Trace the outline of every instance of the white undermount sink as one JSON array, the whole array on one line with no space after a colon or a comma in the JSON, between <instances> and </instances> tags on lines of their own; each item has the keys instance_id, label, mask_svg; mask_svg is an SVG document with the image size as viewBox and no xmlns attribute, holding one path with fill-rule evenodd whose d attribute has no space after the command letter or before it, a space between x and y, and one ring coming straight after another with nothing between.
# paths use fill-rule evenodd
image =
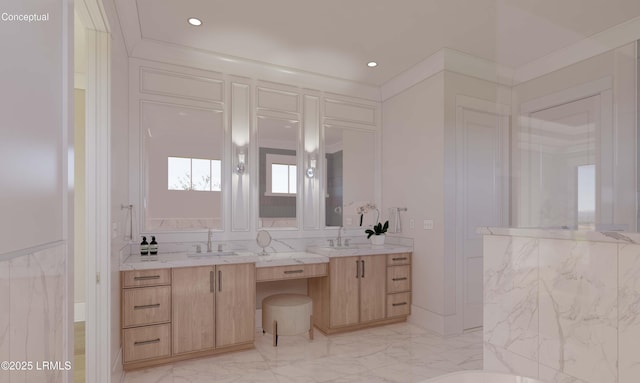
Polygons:
<instances>
[{"instance_id":1,"label":"white undermount sink","mask_svg":"<svg viewBox=\"0 0 640 383\"><path fill-rule=\"evenodd\" d=\"M237 253L233 251L214 251L212 252L203 252L197 253L199 252L191 253L187 253L188 257L201 257L222 256L233 256L237 255Z\"/></svg>"}]
</instances>

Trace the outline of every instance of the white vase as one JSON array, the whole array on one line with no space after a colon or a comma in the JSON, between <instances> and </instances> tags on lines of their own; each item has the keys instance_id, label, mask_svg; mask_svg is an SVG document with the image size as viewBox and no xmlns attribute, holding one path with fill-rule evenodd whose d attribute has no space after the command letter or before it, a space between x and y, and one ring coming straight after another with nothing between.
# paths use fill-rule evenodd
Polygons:
<instances>
[{"instance_id":1,"label":"white vase","mask_svg":"<svg viewBox=\"0 0 640 383\"><path fill-rule=\"evenodd\" d=\"M385 239L385 234L380 234L382 235L374 235L370 237L370 240L373 245L384 245Z\"/></svg>"}]
</instances>

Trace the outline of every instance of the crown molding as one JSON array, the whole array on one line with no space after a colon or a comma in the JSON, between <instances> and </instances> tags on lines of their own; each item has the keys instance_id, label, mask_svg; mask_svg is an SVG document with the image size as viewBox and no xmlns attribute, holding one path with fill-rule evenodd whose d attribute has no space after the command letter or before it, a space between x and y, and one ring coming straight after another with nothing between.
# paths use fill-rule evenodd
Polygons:
<instances>
[{"instance_id":1,"label":"crown molding","mask_svg":"<svg viewBox=\"0 0 640 383\"><path fill-rule=\"evenodd\" d=\"M386 100L402 92L420 82L440 72L445 70L477 78L499 84L508 86L512 86L513 70L507 67L498 65L494 62L473 56L453 49L444 48L392 79L381 86L381 95L382 101Z\"/></svg>"},{"instance_id":2,"label":"crown molding","mask_svg":"<svg viewBox=\"0 0 640 383\"><path fill-rule=\"evenodd\" d=\"M200 49L143 38L136 44L130 57L135 58L200 69L225 73L226 74L273 82L293 85L303 88L320 90L327 92L350 96L376 102L380 102L380 90L378 86L337 78L261 62L223 55Z\"/></svg>"},{"instance_id":3,"label":"crown molding","mask_svg":"<svg viewBox=\"0 0 640 383\"><path fill-rule=\"evenodd\" d=\"M611 50L636 41L640 39L640 16L618 25L552 53L539 59L535 60L516 69L513 79L514 85L528 81L606 52Z\"/></svg>"}]
</instances>

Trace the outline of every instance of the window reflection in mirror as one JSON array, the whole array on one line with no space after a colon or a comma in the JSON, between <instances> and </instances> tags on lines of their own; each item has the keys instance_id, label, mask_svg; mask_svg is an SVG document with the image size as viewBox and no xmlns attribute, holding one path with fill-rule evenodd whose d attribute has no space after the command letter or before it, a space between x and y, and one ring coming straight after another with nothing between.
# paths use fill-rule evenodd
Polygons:
<instances>
[{"instance_id":1,"label":"window reflection in mirror","mask_svg":"<svg viewBox=\"0 0 640 383\"><path fill-rule=\"evenodd\" d=\"M259 116L257 128L258 133L259 193L258 197L259 207L258 228L297 228L297 195L298 189L297 184L298 180L297 151L299 136L299 125L298 121Z\"/></svg>"},{"instance_id":2,"label":"window reflection in mirror","mask_svg":"<svg viewBox=\"0 0 640 383\"><path fill-rule=\"evenodd\" d=\"M222 230L222 177L224 132L223 125L223 113L215 110L190 108L176 105L144 103L142 107L142 123L144 139L144 165L146 203L144 227L146 231L177 231L207 229Z\"/></svg>"},{"instance_id":3,"label":"window reflection in mirror","mask_svg":"<svg viewBox=\"0 0 640 383\"><path fill-rule=\"evenodd\" d=\"M373 132L355 129L332 126L325 126L324 136L325 150L325 224L329 227L347 227L360 226L360 217L356 212L357 207L361 206L363 202L375 202L375 137ZM375 223L375 213L370 216L364 217L363 225Z\"/></svg>"}]
</instances>

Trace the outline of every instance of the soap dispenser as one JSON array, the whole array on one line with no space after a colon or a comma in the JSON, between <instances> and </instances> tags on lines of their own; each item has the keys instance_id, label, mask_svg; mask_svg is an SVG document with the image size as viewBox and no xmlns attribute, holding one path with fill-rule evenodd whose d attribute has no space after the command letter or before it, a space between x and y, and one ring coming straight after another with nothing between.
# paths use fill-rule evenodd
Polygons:
<instances>
[{"instance_id":1,"label":"soap dispenser","mask_svg":"<svg viewBox=\"0 0 640 383\"><path fill-rule=\"evenodd\" d=\"M157 255L158 253L158 244L156 241L156 237L154 236L150 237L152 238L151 242L149 244L149 254L152 255Z\"/></svg>"},{"instance_id":2,"label":"soap dispenser","mask_svg":"<svg viewBox=\"0 0 640 383\"><path fill-rule=\"evenodd\" d=\"M149 244L145 236L144 235L142 241L140 244L140 255L143 256L147 256L149 252Z\"/></svg>"}]
</instances>

